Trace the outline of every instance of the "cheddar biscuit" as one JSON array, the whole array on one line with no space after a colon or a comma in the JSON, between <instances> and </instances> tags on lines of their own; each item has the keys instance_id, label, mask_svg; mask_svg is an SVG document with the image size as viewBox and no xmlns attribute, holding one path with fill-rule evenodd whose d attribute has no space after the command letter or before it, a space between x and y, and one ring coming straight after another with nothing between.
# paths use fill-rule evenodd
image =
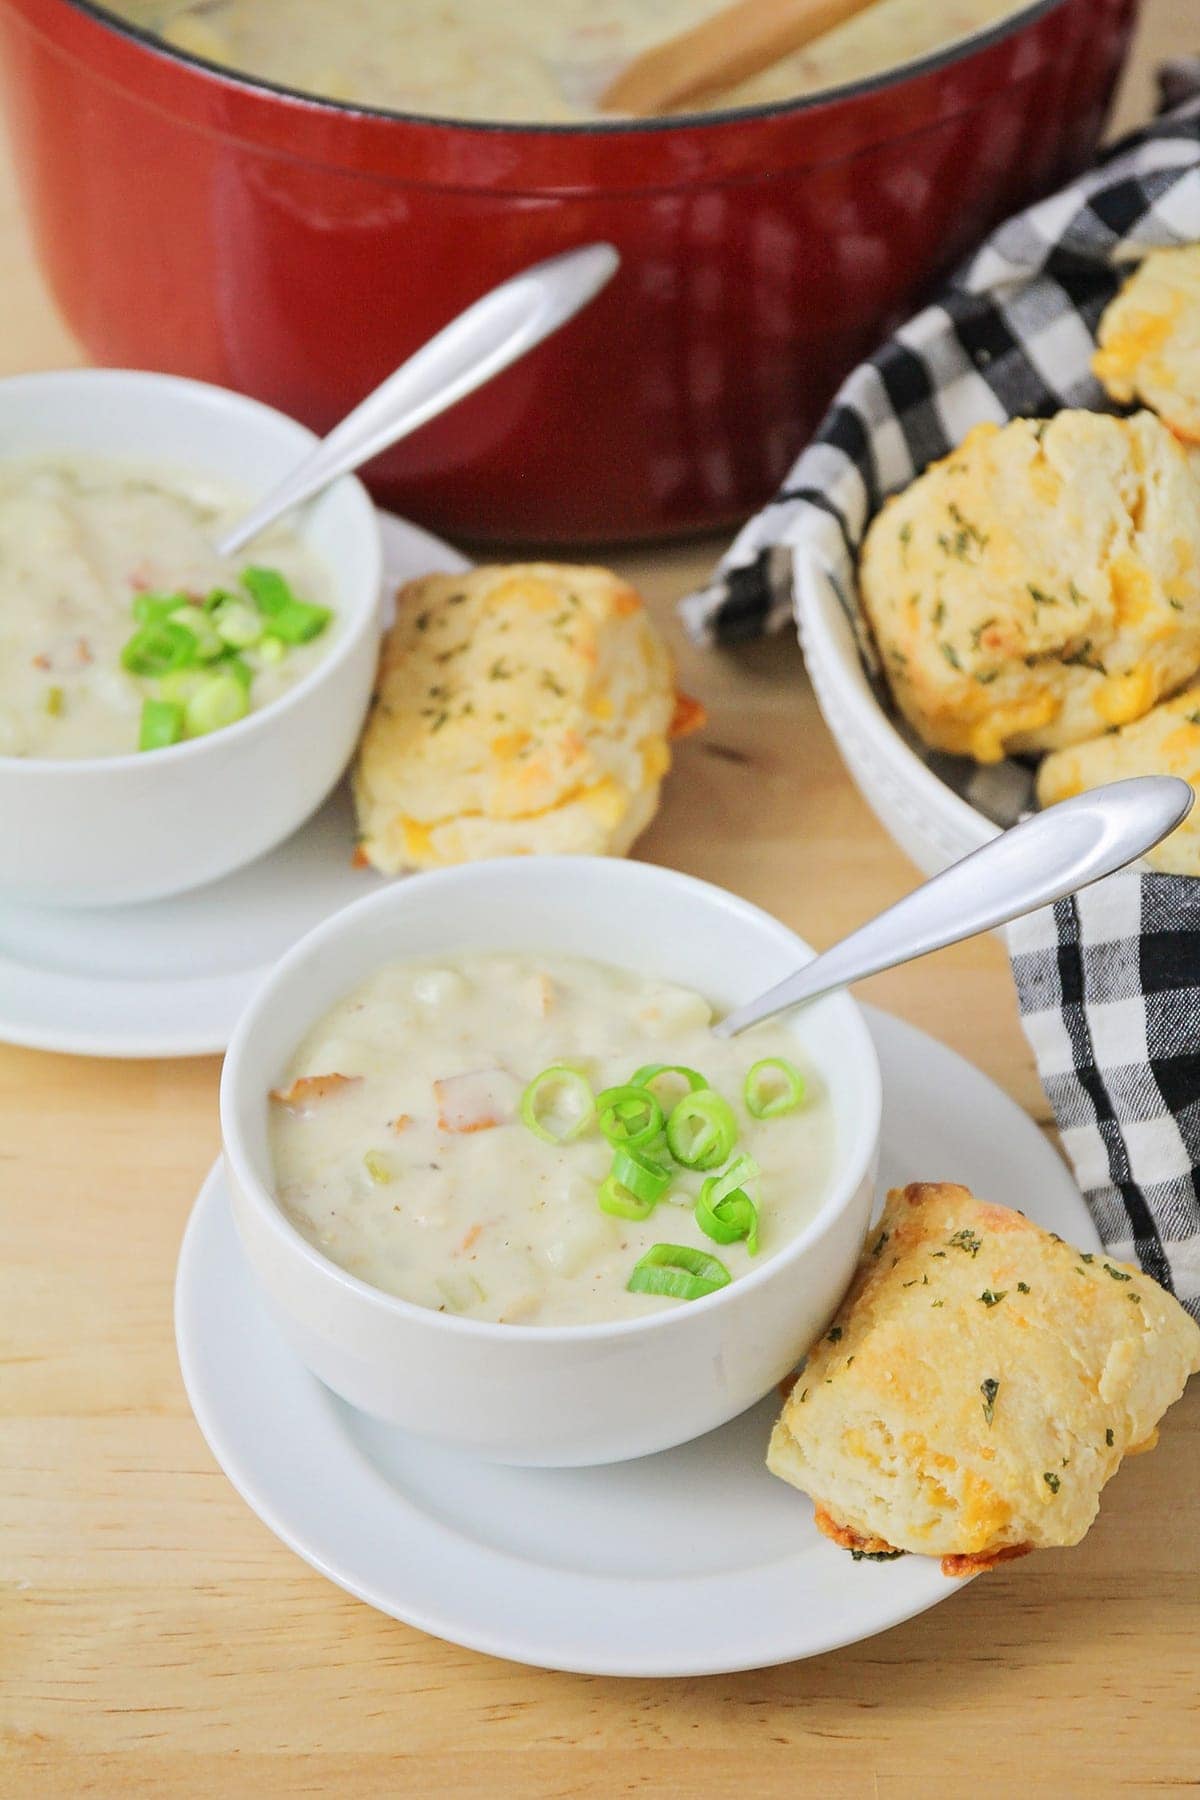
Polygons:
<instances>
[{"instance_id":1,"label":"cheddar biscuit","mask_svg":"<svg viewBox=\"0 0 1200 1800\"><path fill-rule=\"evenodd\" d=\"M1137 268L1101 317L1093 369L1112 399L1125 403L1136 400L1153 409L1176 434L1189 443L1200 443L1200 244L1152 251Z\"/></svg>"},{"instance_id":2,"label":"cheddar biscuit","mask_svg":"<svg viewBox=\"0 0 1200 1800\"><path fill-rule=\"evenodd\" d=\"M353 771L362 852L371 864L388 873L501 855L546 852L622 854L653 817L670 759L667 740L676 700L670 655L633 589L603 569L536 564L431 576L407 585L398 596L396 621L384 642L376 695Z\"/></svg>"},{"instance_id":3,"label":"cheddar biscuit","mask_svg":"<svg viewBox=\"0 0 1200 1800\"><path fill-rule=\"evenodd\" d=\"M1044 807L1102 784L1133 775L1166 774L1180 776L1200 792L1200 682L1195 682L1169 700L1161 703L1142 719L1119 731L1045 758L1037 775L1037 798ZM1145 855L1147 864L1165 873L1200 875L1200 812L1195 808L1183 824Z\"/></svg>"},{"instance_id":4,"label":"cheddar biscuit","mask_svg":"<svg viewBox=\"0 0 1200 1800\"><path fill-rule=\"evenodd\" d=\"M1200 1330L1177 1301L1137 1268L1100 1253L1083 1253L1013 1211L976 1199L964 1186L916 1184L891 1192L838 1318L810 1354L771 1437L768 1466L817 1502L817 1523L839 1542L870 1556L903 1550L943 1557L947 1574L966 1574L1029 1549L1078 1543L1097 1514L1101 1490L1126 1455L1152 1446L1159 1420L1200 1366Z\"/></svg>"},{"instance_id":5,"label":"cheddar biscuit","mask_svg":"<svg viewBox=\"0 0 1200 1800\"><path fill-rule=\"evenodd\" d=\"M932 747L992 763L1013 752L1053 749L1083 741L1138 718L1200 669L1200 488L1176 439L1148 412L1126 419L1067 410L1053 419L981 426L883 508L867 534L860 565L861 592L898 706L920 737Z\"/></svg>"}]
</instances>

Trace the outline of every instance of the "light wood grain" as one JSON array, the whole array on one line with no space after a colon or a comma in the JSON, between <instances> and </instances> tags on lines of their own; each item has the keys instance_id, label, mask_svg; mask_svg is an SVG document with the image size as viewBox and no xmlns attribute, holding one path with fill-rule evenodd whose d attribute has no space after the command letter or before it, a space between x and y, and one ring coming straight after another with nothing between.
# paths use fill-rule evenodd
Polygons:
<instances>
[{"instance_id":1,"label":"light wood grain","mask_svg":"<svg viewBox=\"0 0 1200 1800\"><path fill-rule=\"evenodd\" d=\"M354 1603L301 1564L252 1516L215 1467L190 1417L175 1365L170 1308L174 1261L189 1206L217 1147L215 1060L128 1066L0 1049L0 1794L15 1796L410 1796L711 1797L1151 1794L1195 1785L1200 1768L1196 1619L1200 1590L1200 1399L1194 1392L1172 1413L1159 1450L1123 1470L1084 1546L1000 1569L928 1615L861 1646L766 1673L674 1682L592 1680L527 1671L432 1641ZM715 545L621 558L646 588L679 653L685 683L710 706L710 731L682 746L666 806L640 853L734 886L822 945L908 888L915 877L851 788L817 713L794 646L782 641L704 658L680 641L671 603L709 567ZM999 945L986 940L869 983L865 992L973 1058L1040 1119L1046 1119ZM0 184L0 364L4 372L79 360L53 316L30 262L9 186ZM1173 52L1200 40L1200 0L1155 0L1125 110L1145 106L1154 44Z\"/></svg>"}]
</instances>

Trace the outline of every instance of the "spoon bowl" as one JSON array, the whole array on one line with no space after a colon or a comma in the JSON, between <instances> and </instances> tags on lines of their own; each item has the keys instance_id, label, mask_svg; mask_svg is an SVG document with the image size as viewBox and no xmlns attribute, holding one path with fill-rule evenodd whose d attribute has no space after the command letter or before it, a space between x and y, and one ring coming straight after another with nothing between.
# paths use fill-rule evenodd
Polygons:
<instances>
[{"instance_id":1,"label":"spoon bowl","mask_svg":"<svg viewBox=\"0 0 1200 1800\"><path fill-rule=\"evenodd\" d=\"M713 1028L719 1036L730 1037L778 1013L866 977L998 927L1056 901L1132 863L1179 826L1190 812L1195 798L1189 783L1173 776L1141 776L1107 784L1043 810L958 861L824 953L799 972L728 1015Z\"/></svg>"}]
</instances>

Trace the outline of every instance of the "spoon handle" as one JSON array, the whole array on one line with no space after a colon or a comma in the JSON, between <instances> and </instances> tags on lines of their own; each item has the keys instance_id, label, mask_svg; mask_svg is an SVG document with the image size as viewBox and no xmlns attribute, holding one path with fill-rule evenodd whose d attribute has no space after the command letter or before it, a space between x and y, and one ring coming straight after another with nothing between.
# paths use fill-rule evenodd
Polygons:
<instances>
[{"instance_id":1,"label":"spoon handle","mask_svg":"<svg viewBox=\"0 0 1200 1800\"><path fill-rule=\"evenodd\" d=\"M729 1037L775 1014L871 975L1007 923L1105 877L1135 860L1179 825L1193 807L1193 791L1187 782L1171 776L1142 776L1114 782L1055 805L1012 828L942 872L781 983L729 1015L714 1027L719 1036Z\"/></svg>"},{"instance_id":2,"label":"spoon handle","mask_svg":"<svg viewBox=\"0 0 1200 1800\"><path fill-rule=\"evenodd\" d=\"M534 348L582 309L610 279L620 262L615 248L603 242L582 246L533 265L484 295L434 336L336 426L292 472L223 537L217 547L220 555L233 555L281 515L302 503L340 476L356 468L470 394Z\"/></svg>"}]
</instances>

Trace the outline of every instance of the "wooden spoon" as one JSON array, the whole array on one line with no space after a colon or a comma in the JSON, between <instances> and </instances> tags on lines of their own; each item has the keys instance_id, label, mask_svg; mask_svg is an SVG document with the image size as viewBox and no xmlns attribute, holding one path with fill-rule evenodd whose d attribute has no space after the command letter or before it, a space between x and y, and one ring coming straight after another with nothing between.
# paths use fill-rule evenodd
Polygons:
<instances>
[{"instance_id":1,"label":"wooden spoon","mask_svg":"<svg viewBox=\"0 0 1200 1800\"><path fill-rule=\"evenodd\" d=\"M636 116L652 116L703 96L722 91L762 71L871 5L875 0L736 0L697 26L647 50L633 60L609 85L600 98L600 110Z\"/></svg>"}]
</instances>

